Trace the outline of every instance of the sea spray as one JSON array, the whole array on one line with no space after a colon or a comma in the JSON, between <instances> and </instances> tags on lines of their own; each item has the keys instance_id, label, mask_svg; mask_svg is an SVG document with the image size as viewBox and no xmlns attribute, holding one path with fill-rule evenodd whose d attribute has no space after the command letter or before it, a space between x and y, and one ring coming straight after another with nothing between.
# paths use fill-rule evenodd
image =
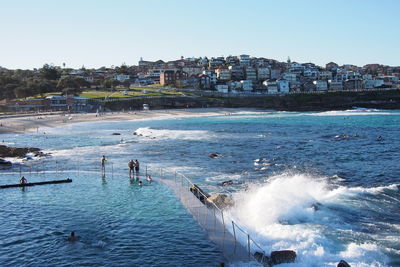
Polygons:
<instances>
[{"instance_id":1,"label":"sea spray","mask_svg":"<svg viewBox=\"0 0 400 267\"><path fill-rule=\"evenodd\" d=\"M346 209L347 205L345 200L347 196L351 196L357 193L376 193L384 188L369 189L351 188L329 184L327 178L288 172L267 179L267 183L257 184L250 184L246 190L234 194L236 206L229 211L230 218L245 228L248 233L260 244L267 253L274 250L291 249L299 254L297 263L289 266L332 266L343 257L355 266L383 266L386 258L378 246L374 245L350 243L346 246L336 238L337 231L347 232L352 235L351 226L341 219L341 212ZM388 189L395 189L395 186L389 186Z\"/></svg>"}]
</instances>

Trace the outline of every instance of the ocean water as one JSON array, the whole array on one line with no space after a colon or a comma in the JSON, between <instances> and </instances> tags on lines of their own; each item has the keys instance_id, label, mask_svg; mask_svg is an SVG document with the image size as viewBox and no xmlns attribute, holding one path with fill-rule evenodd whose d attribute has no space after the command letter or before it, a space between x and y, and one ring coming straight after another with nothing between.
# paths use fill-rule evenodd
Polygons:
<instances>
[{"instance_id":1,"label":"ocean water","mask_svg":"<svg viewBox=\"0 0 400 267\"><path fill-rule=\"evenodd\" d=\"M156 174L160 168L185 174L208 192L229 192L237 204L227 212L228 216L248 232L251 236L266 252L282 249L294 249L298 255L297 262L283 266L335 266L343 258L353 266L400 266L400 169L400 111L355 109L346 111L310 112L305 113L265 111L233 112L229 115L141 121L75 123L53 128L40 129L39 133L12 134L2 135L2 139L11 145L40 147L52 156L25 161L15 160L14 168L1 170L1 184L17 182L21 173L30 181L72 178L74 183L15 189L3 189L0 193L0 220L2 227L0 234L0 262L2 266L216 266L224 260L218 247L208 241L207 236L165 186L156 182L140 187L128 178L127 161L137 158L141 163L141 180L147 167L149 172ZM99 162L103 154L108 158L105 178L101 177ZM80 239L74 243L67 242L66 237L74 230ZM234 185L221 186L221 181L234 180ZM208 153L218 153L218 158L209 158ZM122 135L111 135L116 132Z\"/></svg>"}]
</instances>

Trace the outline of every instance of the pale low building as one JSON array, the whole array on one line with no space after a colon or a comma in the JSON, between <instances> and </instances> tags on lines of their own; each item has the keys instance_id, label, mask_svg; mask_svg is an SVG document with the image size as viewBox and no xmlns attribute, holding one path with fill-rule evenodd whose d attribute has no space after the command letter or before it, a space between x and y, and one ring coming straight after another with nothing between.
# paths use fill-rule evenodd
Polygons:
<instances>
[{"instance_id":1,"label":"pale low building","mask_svg":"<svg viewBox=\"0 0 400 267\"><path fill-rule=\"evenodd\" d=\"M339 91L343 90L343 82L340 80L329 80L328 82L329 86L329 90L332 91Z\"/></svg>"},{"instance_id":2,"label":"pale low building","mask_svg":"<svg viewBox=\"0 0 400 267\"><path fill-rule=\"evenodd\" d=\"M239 81L241 82L243 91L252 91L253 89L252 81L250 80L241 80L243 81Z\"/></svg>"},{"instance_id":3,"label":"pale low building","mask_svg":"<svg viewBox=\"0 0 400 267\"><path fill-rule=\"evenodd\" d=\"M363 80L363 88L366 89L372 89L382 86L384 83L384 81L379 79L371 79L369 80Z\"/></svg>"},{"instance_id":4,"label":"pale low building","mask_svg":"<svg viewBox=\"0 0 400 267\"><path fill-rule=\"evenodd\" d=\"M316 87L316 91L327 91L328 89L328 85L326 80L317 80L312 82L314 83Z\"/></svg>"},{"instance_id":5,"label":"pale low building","mask_svg":"<svg viewBox=\"0 0 400 267\"><path fill-rule=\"evenodd\" d=\"M218 84L220 85L216 85L215 88L218 92L224 93L228 93L229 89L228 85Z\"/></svg>"}]
</instances>

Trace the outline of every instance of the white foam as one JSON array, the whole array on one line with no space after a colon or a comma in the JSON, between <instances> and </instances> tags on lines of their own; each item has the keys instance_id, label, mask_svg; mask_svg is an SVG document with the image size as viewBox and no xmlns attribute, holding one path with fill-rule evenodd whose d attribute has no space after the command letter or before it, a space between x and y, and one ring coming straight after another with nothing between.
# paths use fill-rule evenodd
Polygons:
<instances>
[{"instance_id":1,"label":"white foam","mask_svg":"<svg viewBox=\"0 0 400 267\"><path fill-rule=\"evenodd\" d=\"M145 127L141 128L138 128L135 132L139 135L152 139L160 139L164 140L168 139L175 140L206 140L211 138L212 136L214 139L214 135L208 131L196 130L175 130L157 129L153 129L149 127Z\"/></svg>"},{"instance_id":2,"label":"white foam","mask_svg":"<svg viewBox=\"0 0 400 267\"><path fill-rule=\"evenodd\" d=\"M353 231L351 226L342 221L338 212L328 207L339 206L348 207L345 199L350 194L376 193L382 190L398 188L395 185L364 189L358 188L347 188L343 186L333 186L327 183L328 178L299 174L286 173L270 178L266 183L257 185L249 185L248 189L237 193L233 195L236 205L228 212L227 217L236 222L248 232L256 242L260 244L267 253L276 250L291 249L297 251L298 259L295 264L291 264L286 266L334 266L343 258L353 266L384 266L386 259L381 249L377 245L363 244L357 245L349 242L344 250L341 243L326 237L325 233L331 229L342 229L351 236Z\"/></svg>"},{"instance_id":3,"label":"white foam","mask_svg":"<svg viewBox=\"0 0 400 267\"><path fill-rule=\"evenodd\" d=\"M375 110L345 110L343 111L330 111L314 113L306 113L306 115L313 116L356 116L375 115L400 115L400 113L387 112L383 112Z\"/></svg>"}]
</instances>

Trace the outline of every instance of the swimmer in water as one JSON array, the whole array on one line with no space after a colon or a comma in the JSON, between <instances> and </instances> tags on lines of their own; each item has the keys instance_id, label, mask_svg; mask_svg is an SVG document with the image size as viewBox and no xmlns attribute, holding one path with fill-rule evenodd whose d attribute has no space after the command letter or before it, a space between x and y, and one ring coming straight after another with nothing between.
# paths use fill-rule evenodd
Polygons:
<instances>
[{"instance_id":1,"label":"swimmer in water","mask_svg":"<svg viewBox=\"0 0 400 267\"><path fill-rule=\"evenodd\" d=\"M78 240L78 239L75 235L74 231L72 231L70 236L68 237L68 241L73 242Z\"/></svg>"}]
</instances>

